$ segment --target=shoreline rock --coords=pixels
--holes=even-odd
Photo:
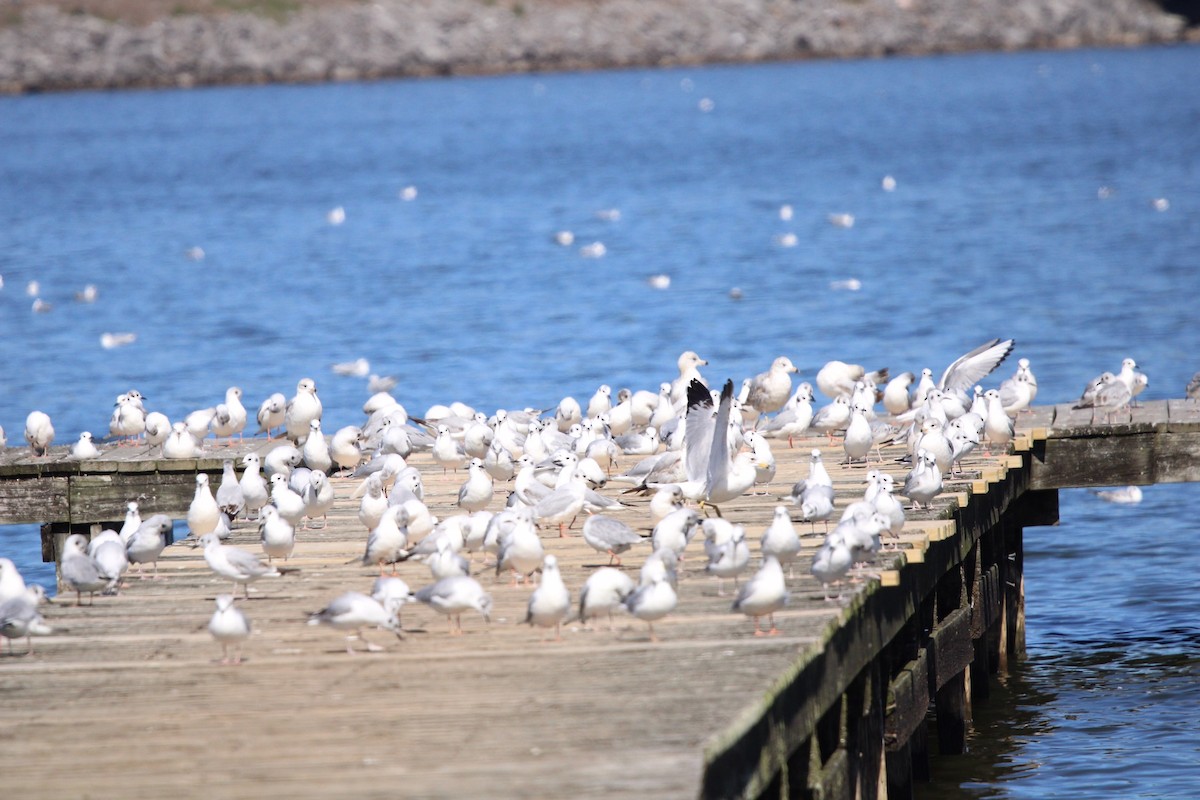
[[[170,16],[139,26],[68,13],[49,6],[27,8],[18,23],[0,29],[0,92],[12,94],[45,91],[274,83],[307,83],[415,76],[533,72],[990,51],[1143,45],[1196,40],[1196,29],[1148,0],[827,0],[705,0],[379,0],[375,2],[303,10],[281,22],[247,13]]]

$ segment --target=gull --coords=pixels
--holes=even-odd
[[[82,290],[74,293],[74,298],[76,302],[87,304],[94,303],[98,296],[98,288],[93,284],[87,284]]]
[[[244,588],[245,598],[249,599],[249,584],[263,577],[277,577],[282,574],[272,566],[262,564],[257,556],[235,547],[221,544],[217,536],[211,533],[201,537],[198,544],[204,548],[204,558],[211,570],[219,576],[231,580],[234,584],[234,594],[239,584]]]
[[[515,468],[512,453],[498,441],[493,442],[483,460],[484,470],[495,480],[507,481],[514,478]]]
[[[1187,398],[1192,401],[1200,401],[1200,372],[1196,372],[1192,377],[1186,387],[1185,392]]]
[[[643,432],[631,432],[614,438],[614,442],[622,451],[626,455],[648,456],[657,452],[661,443],[657,429],[649,425]]]
[[[126,553],[129,563],[139,565],[139,573],[144,580],[140,565],[151,562],[154,566],[154,579],[158,579],[157,570],[157,560],[168,543],[173,530],[173,523],[167,515],[157,514],[145,520],[126,542]]]
[[[437,428],[437,436],[431,452],[434,462],[443,468],[444,474],[447,469],[456,470],[467,463],[468,458],[461,446],[453,437],[449,426],[440,423]]]
[[[305,508],[304,499],[288,485],[287,478],[281,473],[275,473],[270,477],[271,493],[271,502],[277,509],[280,515],[293,526],[299,526],[304,516]]]
[[[787,356],[779,356],[773,362],[768,371],[756,375],[752,380],[746,404],[762,413],[774,413],[783,407],[791,392],[791,373],[799,372]]]
[[[498,577],[505,567],[513,570],[513,586],[520,579],[525,582],[542,562],[545,554],[541,541],[527,514],[518,514],[508,533],[499,543],[495,573]]]
[[[126,346],[135,342],[137,338],[137,334],[132,332],[103,332],[99,338],[100,343],[102,348],[108,350]]]
[[[859,460],[869,461],[868,457],[874,442],[873,431],[862,407],[855,404],[851,409],[850,417],[843,437],[843,448],[846,455],[846,460],[845,464],[850,465]]]
[[[958,358],[948,366],[937,383],[937,387],[945,395],[951,395],[965,407],[969,405],[968,391],[998,367],[1007,357],[1015,346],[1013,339],[1001,340],[996,338],[979,346]]]
[[[801,542],[785,506],[778,504],[775,508],[772,521],[763,534],[761,541],[761,550],[764,556],[769,556],[778,560],[780,564],[788,564],[790,572],[791,563],[796,559],[801,547]]]
[[[327,516],[333,505],[335,498],[335,491],[326,474],[319,470],[312,470],[308,477],[308,481],[301,489],[300,493],[305,505],[304,515],[308,521],[307,525],[311,530],[316,527],[310,522],[320,515],[322,518],[322,530],[328,525]]]
[[[388,375],[380,375],[372,373],[368,377],[368,391],[372,393],[383,392],[388,392],[395,388],[398,382],[396,377]]]
[[[848,394],[837,397],[829,404],[818,410],[814,415],[809,427],[815,430],[826,433],[829,438],[829,444],[833,445],[833,433],[843,431],[849,424],[852,411],[850,398]]]
[[[407,583],[398,577],[386,576],[380,576],[373,582],[371,597],[377,601],[389,612],[395,614],[398,622],[400,621],[400,611],[405,604],[416,600]]]
[[[128,394],[118,395],[109,424],[109,438],[117,437],[124,438],[136,437],[147,429],[148,416],[138,401],[130,398]]]
[[[814,556],[810,570],[811,574],[822,584],[825,601],[831,601],[836,600],[828,595],[828,586],[832,583],[839,583],[847,574],[853,562],[853,557],[849,547],[840,534],[835,532],[827,536],[822,546]],[[837,599],[841,598],[840,593]]]
[[[247,411],[241,402],[242,390],[234,385],[226,390],[224,403],[216,405],[216,412],[211,424],[214,435],[220,438],[230,438],[236,434],[240,437],[245,427],[247,419]]]
[[[708,364],[707,360],[702,359],[693,351],[688,350],[681,354],[677,360],[677,365],[679,372],[678,377],[672,382],[670,390],[670,401],[675,404],[688,400],[690,405],[690,387],[694,381],[698,381],[703,387],[708,388],[698,370],[698,366],[703,366]],[[661,430],[661,423],[653,423]]]
[[[375,627],[393,632],[398,638],[403,639],[403,633],[398,619],[394,613],[387,610],[378,600],[358,592],[350,591],[337,597],[321,610],[311,614],[307,624],[312,625],[324,624],[339,630],[351,630],[355,632],[347,637],[346,652],[352,656],[356,652],[350,644],[356,639],[363,642],[367,652],[379,652],[385,648],[368,641],[361,630],[365,627]]]
[[[198,473],[195,478],[196,488],[187,512],[186,519],[190,534],[198,538],[214,530],[218,522],[221,510],[211,491],[208,475],[204,473]]]
[[[260,457],[255,453],[249,453],[242,458],[244,470],[238,484],[242,494],[244,508],[247,513],[255,511],[256,517],[266,503],[269,497],[269,491],[260,471]]]
[[[94,603],[94,593],[108,587],[110,583],[109,577],[101,572],[99,565],[86,553],[87,538],[80,534],[72,534],[65,539],[60,567],[60,575],[63,582],[77,593],[76,607],[81,605],[81,592],[88,592],[90,596],[90,604]]]
[[[340,376],[355,377],[367,377],[370,373],[370,364],[368,360],[360,357],[353,361],[347,362],[336,363],[331,366],[333,373]]]
[[[718,596],[724,596],[723,587],[723,579],[732,577],[737,588],[737,577],[744,571],[750,560],[750,551],[745,539],[745,531],[742,525],[731,525],[720,519],[707,519],[703,524],[706,535],[705,548],[708,559],[706,571],[718,577]]]
[[[35,410],[29,413],[26,420],[24,435],[26,440],[35,456],[46,456],[50,445],[54,438],[54,428],[48,415],[43,412]]]
[[[245,508],[246,503],[244,493],[234,468],[234,463],[232,459],[225,459],[223,463],[223,470],[222,477],[215,494],[215,501],[220,511],[231,519],[235,519]]]
[[[323,411],[322,404],[317,394],[315,382],[309,378],[304,378],[299,381],[296,388],[296,393],[286,404],[283,424],[288,438],[298,445],[309,435],[311,421],[320,419]]]
[[[173,459],[196,458],[201,455],[201,449],[197,441],[188,430],[185,422],[177,422],[172,425],[172,430],[162,444],[162,454],[164,458]]]
[[[355,495],[361,494],[363,499],[359,501],[359,521],[366,526],[367,530],[373,530],[383,517],[384,511],[388,510],[388,498],[383,492],[383,479],[376,473],[367,476],[367,480],[363,481]]]
[[[418,601],[428,605],[439,613],[446,615],[451,625],[451,635],[462,635],[461,615],[468,610],[479,611],[489,623],[493,599],[487,594],[476,580],[467,576],[452,576],[438,581],[417,591],[414,595]]]
[[[430,570],[434,581],[447,577],[470,574],[470,560],[460,553],[454,544],[448,538],[441,538],[436,541],[436,551],[425,558],[426,565]]]
[[[1007,379],[1001,384],[999,391],[1004,409],[1009,415],[1014,416],[1021,412],[1027,411],[1034,401],[1037,391],[1037,382],[1030,368],[1030,360],[1022,357],[1018,362],[1018,367],[1012,378]]]
[[[665,574],[658,574],[629,594],[624,601],[625,608],[636,617],[648,623],[651,642],[659,642],[653,628],[653,622],[663,618],[675,608],[677,603],[677,594]]]
[[[590,574],[581,591],[578,614],[580,622],[586,624],[590,620],[603,613],[608,617],[610,631],[614,630],[612,612],[623,604],[626,599],[635,589],[635,583],[625,572],[612,567],[602,567]]]
[[[215,598],[216,609],[210,618],[208,625],[209,634],[222,646],[222,657],[220,663],[224,665],[237,665],[241,663],[241,642],[248,638],[251,632],[250,622],[241,611],[234,606],[234,595],[222,594]],[[228,650],[232,643],[235,649],[234,657],[230,658]]]
[[[755,625],[755,636],[779,634],[774,622],[773,614],[784,607],[789,597],[784,576],[779,560],[771,553],[764,557],[762,565],[756,573],[740,590],[730,610],[742,613],[753,618]],[[767,616],[771,627],[766,631],[761,630],[759,624],[761,616]]]
[[[683,553],[700,524],[700,515],[696,510],[688,508],[681,508],[663,517],[654,527],[651,538],[652,547],[656,552],[664,548],[669,550],[681,558]]]
[[[495,433],[489,424],[486,415],[479,411],[474,417],[473,421],[463,429],[462,444],[463,450],[468,456],[483,459],[495,438]]]
[[[988,454],[991,455],[992,445],[998,446],[1002,452],[1006,450],[1014,435],[1014,423],[1004,409],[1000,394],[997,390],[991,389],[983,393],[988,403],[988,413],[985,423],[985,431],[988,443]],[[941,463],[940,458],[938,465],[941,470]]]
[[[0,558],[0,604],[20,596],[25,592],[26,584],[23,578],[12,561],[6,558]]]
[[[540,524],[559,525],[560,538],[565,536],[565,530],[583,509],[586,495],[586,487],[581,479],[576,474],[578,464],[569,453],[567,463],[560,474],[562,481],[558,487],[535,503],[532,508],[534,520]]]
[[[920,450],[916,455],[916,461],[915,465],[906,477],[904,485],[899,493],[913,501],[913,510],[920,509],[923,503],[926,508],[932,508],[932,499],[940,493],[943,487],[942,477],[937,465],[936,458],[924,450]]]
[[[777,467],[776,460],[769,443],[765,438],[754,431],[750,431],[745,434],[745,444],[751,448],[755,470],[755,485],[770,483],[775,478]]]
[[[267,505],[262,508],[259,521],[260,542],[263,552],[268,556],[268,565],[277,557],[287,560],[292,553],[295,545],[295,527],[279,513],[275,506]]]
[[[920,433],[915,439],[912,446],[913,452],[923,449],[934,456],[939,469],[943,474],[948,471],[952,462],[952,450],[949,440],[945,434],[943,425],[934,419],[927,419],[920,425]]]
[[[342,206],[338,206],[327,212],[326,217],[328,223],[335,226],[343,224],[346,218],[345,210]]]
[[[156,411],[146,414],[144,428],[146,444],[151,447],[160,446],[165,442],[172,430],[172,424],[166,415]]]
[[[79,461],[94,458],[100,455],[100,450],[95,446],[91,432],[84,431],[80,434],[80,438],[72,445],[69,459]]]
[[[548,628],[552,625],[555,629],[555,641],[561,641],[561,624],[570,611],[571,603],[570,593],[563,581],[555,556],[547,554],[544,558],[542,566],[542,578],[538,586],[531,595],[527,607],[524,623]]]
[[[588,403],[586,416],[590,418],[595,418],[610,411],[612,407],[611,397],[612,391],[610,386],[606,385],[601,385],[596,391],[590,399]]]
[[[387,507],[369,533],[364,554],[361,560],[363,566],[378,565],[382,577],[385,563],[392,565],[392,575],[396,574],[396,564],[408,557],[407,551],[409,540],[406,528],[408,517],[402,505]]]
[[[493,479],[484,468],[483,461],[478,458],[474,458],[470,461],[467,480],[460,486],[457,496],[457,505],[468,512],[482,511],[490,502],[493,496]]]
[[[980,443],[980,432],[971,424],[959,424],[970,415],[965,415],[949,423],[947,438],[951,451],[951,472],[957,472],[960,461],[976,449]]]
[[[1143,498],[1143,491],[1137,486],[1128,486],[1111,490],[1095,490],[1093,493],[1101,499],[1107,502],[1118,504],[1136,504],[1141,502]]]
[[[883,395],[883,404],[888,413],[897,416],[906,412],[912,407],[912,401],[909,394],[909,388],[916,379],[913,373],[905,372],[893,378],[886,384]]]
[[[321,423],[319,419],[312,419],[308,424],[309,432],[304,441],[301,450],[304,462],[308,468],[322,471],[328,473],[333,464],[328,444],[321,430]]]
[[[742,452],[734,459],[730,459],[729,436],[729,418],[732,401],[732,381],[727,380],[721,392],[720,401],[713,427],[705,475],[704,489],[700,504],[713,506],[720,516],[719,504],[735,499],[743,494],[753,485],[757,477],[752,454]]]
[[[570,429],[572,425],[579,424],[582,420],[582,410],[578,402],[572,396],[566,396],[561,399],[556,408],[555,415],[555,421],[557,429],[561,432],[565,433]]]
[[[614,518],[598,514],[589,517],[583,525],[582,534],[586,543],[598,552],[610,555],[609,567],[615,561],[618,567],[621,563],[620,554],[629,550],[633,545],[641,543],[642,537],[627,524]]]
[[[676,485],[667,485],[657,491],[652,497],[649,504],[652,522],[656,524],[667,515],[683,507],[684,496],[681,488]]]
[[[1133,394],[1119,377],[1104,383],[1098,387],[1094,399],[1093,422],[1095,411],[1100,410],[1105,412],[1106,421],[1111,424],[1113,415],[1123,409],[1129,410],[1129,422],[1133,419],[1131,404]]]
[[[842,395],[849,395],[853,393],[855,382],[868,378],[877,385],[886,383],[888,379],[888,371],[886,367],[867,374],[863,366],[834,360],[826,363],[816,375],[817,388],[829,398],[835,399]]]
[[[788,438],[789,449],[794,446],[793,439],[807,431],[813,421],[814,411],[812,405],[812,386],[807,383],[802,383],[781,411],[773,418],[756,429],[759,434],[768,438]]]
[[[894,485],[893,477],[879,471],[874,478],[868,478],[868,487],[863,499],[871,503],[876,511],[889,521],[889,530],[893,535],[898,537],[905,524],[905,516],[903,506],[893,495]]]
[[[27,638],[27,654],[33,654],[32,636],[50,635],[54,630],[46,625],[38,610],[38,606],[45,596],[44,591],[40,585],[35,584],[21,590],[18,595],[0,602],[0,635],[9,640],[9,655],[13,654],[12,639]]]
[[[659,579],[666,579],[674,589],[678,589],[678,573],[677,569],[680,558],[671,550],[664,548],[655,551],[645,560],[639,572],[638,586],[645,586]]]
[[[123,524],[118,534],[123,544],[127,544],[130,539],[139,529],[142,523],[137,502],[131,501],[127,503],[127,509]]]
[[[286,416],[287,400],[283,394],[276,392],[267,397],[260,406],[256,416],[259,427],[255,434],[266,432],[270,440],[272,430],[283,426]]]
[[[104,594],[118,594],[122,578],[129,565],[125,550],[125,546],[117,532],[107,528],[88,542],[88,555],[95,561],[100,573],[108,582],[103,590]]]
[[[197,443],[201,443],[208,434],[217,411],[215,407],[209,407],[191,412],[184,419],[185,428]]]

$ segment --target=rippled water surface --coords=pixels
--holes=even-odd
[[[1045,401],[1071,400],[1091,376],[1132,355],[1152,378],[1148,397],[1176,397],[1199,364],[1196,327],[1200,233],[1200,94],[1186,76],[1200,74],[1200,48],[975,56],[292,87],[72,94],[0,99],[0,424],[18,444],[25,414],[37,407],[51,414],[63,442],[85,429],[104,433],[113,398],[133,386],[172,418],[220,401],[226,385],[241,385],[252,403],[313,376],[325,401],[327,429],[359,421],[365,381],[332,376],[330,364],[359,357],[401,380],[395,394],[412,411],[456,399],[484,408],[552,405],[565,393],[585,398],[601,383],[651,389],[672,376],[678,352],[692,348],[711,361],[706,375],[741,379],[787,353],[809,379],[828,358],[934,371],[987,337],[1012,336],[1035,369]],[[1085,492],[1064,492],[1061,527],[1033,530],[1026,536],[1029,658],[979,718],[971,757],[939,760],[930,797],[1195,797],[1197,782],[1197,560],[1192,519],[1198,491],[1184,487],[1150,487],[1141,506],[1115,509]],[[0,529],[0,552],[49,585],[33,527]],[[98,337],[118,330],[139,335],[129,348],[102,350]],[[52,311],[33,315],[24,287],[34,279]],[[81,305],[71,299],[88,282],[99,287],[97,303]],[[603,242],[603,258],[584,258],[580,247]],[[862,282],[857,293],[830,288],[851,277]],[[669,290],[650,288],[654,274],[670,275]],[[571,248],[553,241],[564,228],[576,234]],[[346,222],[331,226],[325,215],[340,205]],[[827,220],[843,212],[855,216],[849,229]]]

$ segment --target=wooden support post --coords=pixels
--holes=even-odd
[[[969,718],[969,706],[966,689],[968,669],[951,678],[944,686],[937,691],[935,698],[939,751],[940,755],[956,755],[964,753],[966,749],[966,735]]]
[[[886,793],[887,800],[911,800],[914,796],[913,791],[914,771],[912,745],[911,740],[895,750],[886,751]]]
[[[928,744],[928,723],[922,723],[914,732],[909,743],[912,758],[911,760],[912,776],[913,780],[928,783],[931,779],[931,775]]]

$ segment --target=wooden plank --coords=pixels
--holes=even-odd
[[[885,746],[888,751],[896,751],[905,746],[916,729],[924,722],[931,700],[928,663],[929,655],[927,648],[921,648],[916,659],[908,663],[889,684],[885,722]]]
[[[934,688],[940,688],[955,676],[960,674],[970,663],[973,657],[973,650],[971,640],[971,612],[969,608],[959,608],[952,612],[931,631],[929,647],[932,655],[931,662],[931,683]]]
[[[67,477],[41,477],[3,480],[3,489],[0,493],[0,524],[10,525],[19,524],[39,524],[48,520],[69,518],[69,487]]]

